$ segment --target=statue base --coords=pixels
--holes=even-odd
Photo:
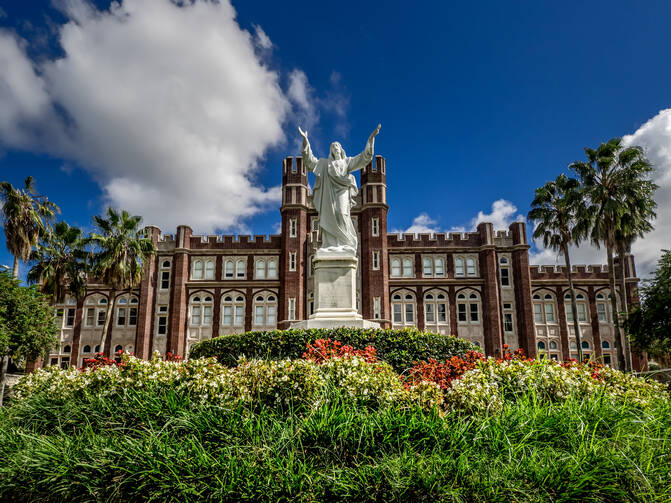
[[[342,327],[365,328],[380,328],[379,323],[364,320],[357,310],[356,295],[356,275],[358,260],[354,253],[335,251],[322,252],[318,251],[314,257],[315,312],[306,320],[292,324],[290,328],[333,328]]]

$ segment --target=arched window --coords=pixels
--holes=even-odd
[[[236,278],[240,279],[244,279],[246,275],[246,262],[243,260],[238,260],[236,263]]]
[[[610,349],[610,343],[607,341],[602,341],[602,348],[605,349]]]
[[[476,264],[475,259],[471,258],[466,259],[467,276],[475,276],[477,275]]]
[[[588,311],[587,304],[585,300],[585,295],[576,291],[576,305],[578,321],[581,323],[588,323]],[[571,300],[571,296],[570,291],[564,295],[566,316],[567,322],[572,323],[574,320]]]
[[[473,290],[463,290],[457,296],[457,315],[458,323],[472,325],[480,323],[480,300],[479,293]]]
[[[192,279],[196,280],[203,279],[203,262],[200,260],[196,260],[193,264],[192,275]]]
[[[244,311],[245,305],[244,296],[235,292],[230,292],[223,295],[222,299],[221,320],[221,326],[226,328],[243,327],[244,325]]]
[[[427,328],[437,332],[449,333],[448,324],[449,326],[448,307],[447,296],[440,290],[428,291],[424,296],[424,306],[425,324]]]
[[[590,345],[588,341],[582,341],[581,344],[582,349],[590,349]]]
[[[211,296],[207,294],[197,294],[192,297],[190,304],[190,316],[189,325],[192,327],[211,326],[212,322],[213,300]]]
[[[166,260],[161,263],[160,278],[160,290],[168,290],[170,285],[170,276],[171,262],[168,260]]]
[[[398,326],[414,326],[415,322],[415,317],[416,307],[415,296],[413,292],[407,290],[403,290],[395,293],[392,297],[392,301],[393,325]]]
[[[391,262],[391,276],[394,277],[400,277],[401,275],[401,263],[400,259],[394,258]]]
[[[226,260],[224,269],[225,275],[224,273],[225,278],[230,279],[234,277],[234,264],[233,260]]]
[[[63,353],[70,353],[71,351],[71,346],[69,345],[65,345],[63,348]]]
[[[543,341],[539,341],[537,344],[539,350],[545,350],[546,347],[544,342]]]
[[[431,258],[429,257],[424,257],[423,260],[423,276],[426,277],[432,277],[433,275],[433,262]]]
[[[258,279],[265,279],[266,275],[265,264],[265,260],[261,259],[257,259],[255,263],[255,278]]]
[[[215,265],[213,260],[207,260],[205,263],[205,279],[211,280],[215,278]]]
[[[254,326],[260,328],[276,328],[277,299],[274,294],[263,293],[265,294],[257,294],[254,299]]]
[[[100,351],[100,345],[96,345],[94,349],[94,353],[99,353]]]
[[[91,346],[89,345],[85,345],[82,352],[86,354],[90,353],[91,351]]]
[[[558,346],[556,342],[555,341],[551,341],[549,344],[549,349],[552,350],[557,350],[558,348]]]
[[[501,265],[505,265],[508,264],[508,259],[505,257],[501,257],[500,259],[500,263]]]
[[[500,264],[499,269],[500,281],[502,287],[507,287],[511,286],[510,275],[510,269],[508,266],[508,259],[505,257],[500,257],[499,262]]]
[[[404,258],[402,262],[403,264],[403,277],[412,277],[413,275],[413,263],[412,259],[408,258]]]
[[[435,271],[435,276],[439,277],[444,276],[444,259],[439,257],[438,257],[434,259]]]
[[[115,354],[123,351],[123,346],[121,345],[116,345],[114,351]]]

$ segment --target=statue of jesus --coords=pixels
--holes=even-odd
[[[347,157],[344,150],[339,142],[333,142],[330,147],[330,154],[328,158],[317,159],[312,152],[306,131],[298,128],[303,140],[302,153],[303,165],[317,176],[313,191],[313,200],[318,214],[322,243],[319,252],[342,252],[356,254],[357,250],[357,233],[351,220],[350,210],[355,204],[354,199],[358,191],[355,178],[351,173],[363,168],[373,159],[375,136],[380,132],[380,124],[370,135],[363,152],[354,157]]]

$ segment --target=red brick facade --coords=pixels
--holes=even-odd
[[[361,187],[352,216],[359,231],[358,308],[363,317],[387,327],[413,326],[467,338],[480,345],[488,355],[500,355],[504,344],[525,349],[526,354],[565,359],[576,353],[564,304],[567,286],[564,267],[530,266],[526,225],[517,221],[506,230],[495,230],[490,223],[480,223],[475,233],[387,234],[387,211],[386,160],[379,155],[361,173]],[[155,351],[187,356],[190,347],[199,341],[222,334],[256,329],[287,328],[295,321],[308,318],[313,307],[311,259],[319,244],[315,210],[309,194],[308,177],[300,158],[286,157],[282,167],[281,235],[268,236],[196,236],[188,226],[180,225],[175,236],[163,234],[153,226],[150,231],[159,253],[146,263],[144,279],[136,292],[117,293],[117,299],[125,298],[136,317],[125,320],[118,315],[116,300],[110,348],[132,349],[139,357],[147,358]],[[589,345],[586,352],[600,358],[609,354],[614,365],[611,316],[605,311],[609,276],[602,266],[576,266],[573,280],[583,296],[584,312],[580,312],[581,333]],[[100,285],[76,306],[73,326],[63,326],[61,349],[46,363],[80,362],[93,351],[101,331],[97,323],[108,292]],[[627,300],[635,301],[636,278],[633,257],[627,256]],[[633,358],[639,368],[646,363],[639,354]]]

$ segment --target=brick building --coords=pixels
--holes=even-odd
[[[523,222],[515,222],[506,230],[494,230],[491,223],[481,223],[473,233],[402,235],[387,233],[387,212],[386,160],[379,155],[361,173],[361,189],[351,215],[359,232],[358,309],[365,319],[379,322],[384,327],[410,327],[457,335],[477,343],[487,355],[500,355],[503,344],[524,349],[526,353],[560,360],[577,356],[565,267],[530,266],[526,227]],[[269,236],[198,236],[186,225],[179,226],[175,235],[162,234],[157,227],[149,227],[158,252],[147,264],[144,280],[136,291],[117,294],[112,323],[111,350],[128,350],[145,359],[155,351],[186,356],[194,343],[220,335],[253,330],[288,328],[293,321],[305,319],[314,311],[312,258],[319,245],[318,218],[309,194],[307,175],[300,158],[286,157],[282,166],[281,234]],[[89,284],[86,297],[79,301],[69,298],[56,309],[62,325],[60,349],[49,357],[48,365],[79,365],[98,350],[109,300],[106,285]],[[578,315],[585,353],[616,366],[607,269],[599,265],[574,267]],[[627,300],[634,300],[637,283],[633,257],[626,256]]]

